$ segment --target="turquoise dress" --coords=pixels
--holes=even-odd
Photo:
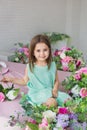
[[[52,62],[49,70],[48,67],[49,66],[41,66],[35,65],[34,68],[33,72],[30,71],[29,64],[27,64],[28,70],[29,81],[28,81],[27,85],[29,90],[27,96],[29,103],[31,103],[33,105],[37,104],[38,105],[42,104],[42,103],[46,102],[47,99],[51,97],[52,97],[52,88],[53,90],[55,80],[56,68],[55,62]],[[56,99],[59,105],[62,105],[64,101],[68,98],[69,98],[71,97],[67,94],[63,92],[60,92],[59,90],[58,95],[57,99]]]

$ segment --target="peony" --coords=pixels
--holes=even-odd
[[[81,78],[81,77],[80,73],[76,73],[74,76],[74,77],[76,80],[80,80]]]
[[[86,74],[87,74],[87,67],[83,67],[85,68],[82,68],[76,72],[81,74],[83,74],[81,73]]]
[[[73,58],[69,56],[67,56],[63,58],[62,61],[63,62],[65,62],[70,63],[68,62],[73,61]]]
[[[65,108],[61,107],[60,106],[58,113],[63,114],[68,114],[69,113],[68,109],[64,107]]]
[[[5,96],[1,91],[0,93],[0,102],[3,102],[5,100]]]
[[[80,96],[83,98],[87,96],[87,88],[81,88],[80,92]]]

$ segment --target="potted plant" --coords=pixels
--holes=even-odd
[[[11,59],[12,62],[16,62],[26,64],[28,62],[29,54],[29,49],[28,44],[24,45],[25,44],[18,42],[20,43],[15,43],[14,46],[16,46],[12,49],[13,53],[14,53],[12,58]]]
[[[62,47],[66,47],[69,42],[70,44],[70,39],[71,39],[69,35],[56,32],[45,32],[44,34],[48,36],[52,46],[52,49],[55,50],[56,48],[61,49]]]
[[[57,66],[57,69],[60,70],[71,72],[73,72],[79,69],[84,66],[85,66],[84,58],[83,57],[83,53],[74,47],[68,48],[69,47],[64,47],[60,50],[56,49],[53,54],[53,62],[54,60]]]

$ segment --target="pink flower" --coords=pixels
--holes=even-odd
[[[64,107],[65,108],[61,107],[59,109],[59,113],[62,114],[68,114],[69,113],[68,109]]]
[[[68,63],[67,62],[63,62],[61,59],[62,65],[62,69],[65,71],[69,70]]]
[[[80,92],[80,96],[83,98],[87,96],[87,88],[81,88]]]
[[[0,93],[0,102],[3,102],[5,100],[5,96],[1,91]]]
[[[31,122],[32,124],[36,124],[36,121],[34,119],[30,118],[29,117],[28,122]]]
[[[29,57],[29,49],[25,47],[22,49],[24,50],[24,54],[28,57]]]
[[[71,48],[64,47],[60,50],[65,51],[71,50]]]
[[[29,51],[30,50],[26,47],[23,47],[24,52],[25,51]]]
[[[39,124],[39,128],[44,128],[48,127],[48,122],[46,118],[44,118],[43,117],[42,122],[43,123]]]
[[[76,65],[76,67],[79,67],[81,65],[81,61],[79,60],[77,60]]]
[[[67,62],[68,63],[73,60],[73,58],[69,56],[66,56],[63,60],[62,58],[62,62]]]
[[[57,56],[61,54],[63,52],[60,50],[54,50],[56,51],[52,54],[55,56]]]
[[[81,75],[83,72],[83,74],[87,74],[87,67],[83,67],[85,68],[82,68],[75,72]]]
[[[28,126],[26,126],[24,130],[30,130]]]
[[[69,70],[68,66],[64,66],[62,67],[63,71],[68,71]]]
[[[81,74],[80,73],[76,73],[74,76],[75,79],[77,80],[81,80]]]

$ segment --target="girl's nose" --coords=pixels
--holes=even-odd
[[[40,54],[42,57],[44,54],[44,52],[42,50]]]

